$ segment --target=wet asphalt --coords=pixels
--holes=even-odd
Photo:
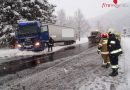
[[[11,58],[12,59],[11,61],[0,64],[0,76],[4,76],[9,74],[13,74],[23,70],[26,69],[34,67],[40,64],[43,64],[49,62],[53,62],[53,61],[58,59],[63,58],[70,56],[76,55],[82,52],[83,52],[88,49],[96,45],[93,44],[85,43],[84,44],[80,44],[75,46],[70,46],[59,51],[45,55],[34,56],[25,58],[26,57],[22,58],[17,58],[17,60],[14,58],[15,59]]]

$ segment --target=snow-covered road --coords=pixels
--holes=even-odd
[[[123,55],[124,62],[124,66],[126,79],[128,85],[127,86],[127,90],[130,90],[130,38],[126,37],[125,37],[123,38],[122,39],[122,44],[123,48],[122,46],[124,53],[124,57]]]
[[[2,81],[4,82],[4,79],[6,78],[6,82],[7,83],[2,84],[1,89],[2,90],[11,90],[12,87],[12,90],[18,89],[16,90],[127,90],[126,87],[126,79],[124,73],[124,65],[122,57],[120,57],[120,64],[119,75],[116,77],[110,77],[108,74],[111,72],[111,68],[106,69],[106,68],[101,67],[102,59],[101,61],[101,56],[97,54],[96,49],[97,51],[97,47],[92,47],[77,55],[71,56],[57,60],[51,63],[55,63],[52,67],[45,69],[47,70],[42,69],[48,64],[42,64],[34,68],[25,70],[17,73],[9,77],[6,77],[4,77]],[[14,77],[15,79],[8,81],[7,80]],[[56,64],[55,62],[60,62]],[[19,77],[19,78],[15,78],[17,77]]]
[[[121,42],[124,54],[119,57],[119,75],[115,77],[110,77],[109,74],[111,72],[111,68],[106,69],[106,68],[101,67],[101,64],[102,60],[101,56],[97,54],[96,49],[97,51],[97,47],[93,47],[88,49],[81,53],[77,55],[71,56],[65,58],[59,59],[49,64],[49,66],[53,65],[52,67],[48,68],[45,71],[43,68],[48,65],[48,64],[42,64],[34,68],[32,68],[19,72],[16,73],[16,74],[5,77],[2,78],[1,81],[6,82],[6,83],[1,84],[3,83],[1,82],[0,89],[1,90],[16,90],[14,89],[21,90],[130,90],[130,63],[129,59],[130,53],[130,46],[129,48],[130,42],[130,38],[122,38],[122,42]],[[13,80],[7,81],[7,80],[11,78],[15,78]],[[6,81],[3,80],[5,79]]]

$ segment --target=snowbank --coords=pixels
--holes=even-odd
[[[130,90],[130,57],[129,59],[130,55],[130,38],[126,37],[125,37],[123,38],[122,39],[123,52],[124,54],[123,59],[124,63],[123,61],[124,65],[125,75],[127,83],[127,90]]]
[[[9,57],[7,58],[11,57],[22,56],[26,56],[39,55],[52,53],[52,52],[48,52],[48,50],[46,49],[43,51],[39,52],[25,51],[21,51],[17,49],[1,49],[0,52],[0,58],[4,58]],[[72,45],[62,46],[57,46],[53,47],[53,52],[59,51],[60,50],[67,47],[75,45],[82,44],[88,42],[87,38],[81,38],[80,42],[79,40],[76,40],[76,43]]]
[[[79,40],[76,40],[76,44],[82,44],[88,42],[88,38],[81,38],[80,42]]]

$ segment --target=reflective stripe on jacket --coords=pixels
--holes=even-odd
[[[110,52],[110,54],[114,54],[122,52],[122,49],[116,49],[118,50],[114,50]]]
[[[113,34],[113,38],[109,38],[108,41],[108,46],[107,44],[109,53],[115,55],[113,54],[118,55],[122,53],[121,44],[120,46],[120,41],[118,39],[114,38],[114,36]]]

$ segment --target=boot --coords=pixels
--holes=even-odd
[[[118,74],[118,68],[112,68],[112,73],[109,74],[109,76],[117,76]]]
[[[109,68],[110,66],[110,64],[108,62],[106,65],[106,68]]]
[[[107,65],[102,65],[100,66],[105,68],[106,66]]]

